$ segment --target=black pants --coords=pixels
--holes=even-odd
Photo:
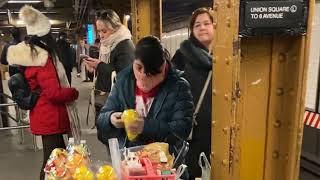
[[[83,60],[81,58],[77,63],[77,73],[80,73],[81,71],[81,64]]]
[[[53,135],[42,135],[43,151],[43,163],[40,174],[40,180],[44,180],[45,179],[45,175],[44,170],[43,170],[46,164],[47,160],[48,160],[51,153],[55,148],[63,148],[65,149],[66,147],[63,139],[63,135],[61,134],[57,134]]]

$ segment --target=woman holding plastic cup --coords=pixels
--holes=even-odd
[[[137,44],[135,52],[135,59],[133,65],[125,69],[118,74],[116,82],[112,89],[107,101],[101,111],[97,122],[98,136],[99,140],[107,145],[110,138],[118,138],[121,149],[124,146],[128,147],[146,144],[153,142],[167,142],[171,145],[174,145],[176,139],[186,139],[190,132],[192,123],[193,105],[189,83],[181,77],[182,73],[172,68],[169,61],[170,57],[169,53],[163,48],[158,38],[152,36],[148,36],[140,40]]]

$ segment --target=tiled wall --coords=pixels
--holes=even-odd
[[[166,33],[163,33],[162,40],[164,47],[170,52],[171,58],[175,53],[178,48],[179,50],[180,44],[183,40],[188,39],[188,28],[182,28],[184,29],[180,29]]]
[[[306,102],[305,106],[308,108],[315,110],[316,109],[315,104],[316,102],[316,98],[318,82],[319,65],[320,57],[320,42],[319,44],[320,38],[320,2],[318,1],[317,1],[314,18],[312,34],[311,47],[309,62],[307,84],[306,98]]]

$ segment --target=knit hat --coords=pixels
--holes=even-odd
[[[51,26],[49,19],[49,18],[42,14],[41,12],[34,8],[30,6],[26,5],[20,9],[19,16],[21,20],[25,23],[28,36],[29,35],[35,35],[39,37],[41,37],[48,34],[50,32]]]

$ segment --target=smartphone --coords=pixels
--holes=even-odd
[[[91,57],[89,56],[84,54],[80,54],[80,59],[87,59]]]

